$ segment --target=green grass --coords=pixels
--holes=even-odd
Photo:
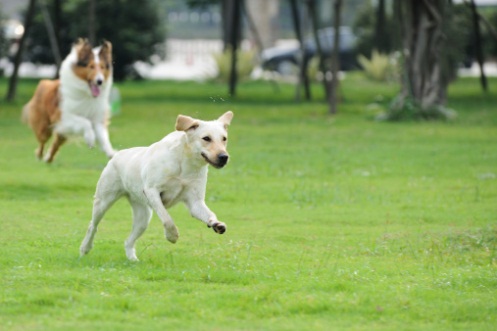
[[[106,162],[104,154],[77,141],[63,146],[54,164],[48,166],[34,160],[35,139],[30,130],[19,122],[20,108],[34,90],[36,81],[21,80],[16,104],[0,103],[0,330],[365,330],[494,330],[497,318],[497,96],[480,92],[477,79],[461,79],[451,86],[449,106],[459,111],[458,119],[453,122],[380,123],[372,121],[373,102],[383,108],[399,89],[394,85],[371,83],[357,75],[349,75],[342,85],[343,100],[339,115],[329,118],[326,105],[319,101],[297,103],[293,101],[294,87],[284,84],[277,91],[270,83],[252,82],[239,86],[237,99],[227,98],[225,85],[174,82],[130,82],[119,85],[123,98],[122,114],[113,118],[110,130],[112,142],[118,149],[153,143],[172,130],[176,116],[181,113],[206,119],[215,118],[230,108],[236,114],[230,129],[230,164],[223,170],[210,169],[207,203],[228,226],[228,232],[221,237],[190,216],[182,205],[170,210],[181,233],[176,246],[166,241],[156,215],[136,247],[140,263],[129,263],[125,257],[123,243],[131,228],[131,211],[126,201],[117,202],[100,225],[92,253],[80,259],[77,252],[89,222],[95,185]],[[315,100],[323,98],[320,85],[312,86]],[[0,79],[0,92],[3,97],[7,81]],[[497,80],[489,81],[494,90]]]

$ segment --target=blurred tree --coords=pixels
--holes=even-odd
[[[375,43],[377,50],[381,53],[387,53],[390,47],[389,42],[387,38],[386,13],[385,0],[379,0],[378,3],[376,13],[376,21],[374,35]]]
[[[340,48],[340,32],[341,20],[342,0],[334,0],[334,32],[335,30],[333,45],[334,43],[333,50],[331,56],[331,72],[332,78],[330,86],[330,91],[328,95],[329,110],[330,114],[336,114],[338,102],[339,77],[338,77],[340,66],[339,52]]]
[[[400,39],[400,21],[395,19],[392,14],[387,11],[384,3],[382,8],[379,6],[375,8],[369,1],[359,8],[358,12],[353,24],[353,29],[354,33],[358,38],[356,46],[357,54],[368,56],[373,53],[371,52],[375,49],[385,54],[388,54],[395,50],[400,49],[401,40]]]
[[[9,80],[9,85],[7,93],[5,99],[8,101],[13,101],[15,97],[18,77],[18,72],[23,54],[25,46],[26,36],[33,27],[33,20],[35,9],[36,4],[36,0],[30,0],[28,6],[27,12],[25,16],[24,23],[25,32],[22,36],[19,42],[18,48],[16,54],[14,58],[14,68],[11,76]]]
[[[448,63],[447,50],[447,26],[446,22],[450,22],[451,16],[451,5],[445,0],[420,1],[414,0],[399,0],[399,5],[397,15],[402,23],[403,45],[404,53],[402,90],[392,105],[390,110],[389,119],[399,120],[405,117],[430,119],[431,118],[446,118],[452,116],[452,112],[445,107],[448,86],[454,66]]]
[[[482,37],[480,29],[480,23],[479,14],[476,8],[475,0],[471,0],[469,6],[470,6],[473,20],[473,28],[475,44],[475,52],[476,58],[480,68],[480,79],[483,90],[486,91],[488,90],[486,76],[483,69],[484,59],[483,50]]]
[[[305,49],[303,33],[302,20],[302,8],[296,0],[289,0],[290,4],[295,35],[298,41],[300,50],[299,59],[299,74],[298,78],[299,78],[296,91],[296,100],[300,102],[300,89],[303,85],[306,100],[310,100],[311,98],[310,82],[307,74],[308,60],[305,56]]]
[[[241,0],[227,0],[228,6],[231,13],[228,17],[230,17],[230,32],[229,45],[231,52],[231,63],[229,85],[229,96],[236,96],[236,88],[238,80],[237,69],[237,52],[241,37]]]
[[[113,43],[114,66],[114,79],[122,80],[132,73],[132,65],[136,60],[148,61],[150,56],[159,52],[158,46],[165,41],[165,31],[164,20],[156,0],[101,0],[94,2],[95,12],[94,28],[95,32],[95,40],[99,42],[104,39],[108,40]],[[60,40],[60,48],[63,58],[69,52],[72,44],[78,37],[87,37],[90,30],[89,21],[90,3],[85,0],[69,0],[62,3],[61,9],[56,8],[61,4],[54,0],[48,4],[49,11],[57,18],[55,25],[57,29],[57,35]],[[34,19],[34,25],[28,34],[28,60],[41,63],[55,63],[41,13],[37,12]],[[57,15],[58,9],[62,13]]]
[[[6,56],[7,56],[7,48],[8,50],[7,40],[5,34],[5,32],[1,23],[3,23],[4,17],[2,12],[2,8],[0,5],[0,26],[2,26],[2,28],[0,28],[0,59]],[[0,76],[2,73],[3,72],[0,72]]]
[[[330,98],[329,94],[331,90],[331,82],[327,74],[328,69],[329,65],[327,67],[327,58],[324,53],[322,49],[321,41],[318,34],[319,27],[319,23],[318,14],[316,6],[316,0],[306,0],[307,7],[309,15],[312,28],[312,32],[316,48],[318,59],[318,66],[323,78],[322,77],[322,82],[325,94],[326,101]]]

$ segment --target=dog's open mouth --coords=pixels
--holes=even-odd
[[[100,92],[100,88],[97,84],[90,82],[89,81],[89,85],[91,92],[92,96],[96,98],[97,97],[99,96],[101,91]]]
[[[220,168],[221,168],[225,165],[223,164],[218,164],[213,162],[208,158],[206,154],[202,153],[201,152],[202,157],[206,160],[205,161],[214,167],[219,169]]]

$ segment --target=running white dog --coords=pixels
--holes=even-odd
[[[135,249],[135,242],[146,230],[154,210],[164,225],[166,239],[175,244],[179,236],[178,230],[166,209],[180,202],[184,202],[189,209],[192,216],[205,223],[220,235],[226,231],[226,225],[218,220],[216,216],[205,204],[205,193],[207,180],[208,164],[218,168],[224,167],[228,163],[227,142],[227,129],[234,115],[230,110],[215,121],[203,121],[179,114],[176,123],[176,130],[157,142],[148,147],[139,147],[122,150],[116,153],[104,169],[98,182],[94,199],[92,218],[86,235],[80,247],[80,254],[85,255],[91,250],[98,224],[112,204],[121,197],[126,196],[131,204],[133,213],[133,223],[132,232],[125,242],[125,249],[128,260],[138,261]]]

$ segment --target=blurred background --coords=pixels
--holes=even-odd
[[[119,81],[127,79],[180,79],[189,80],[228,79],[230,58],[222,53],[229,50],[234,39],[239,49],[238,62],[240,79],[268,77],[272,79],[297,79],[299,59],[304,56],[312,76],[317,74],[317,64],[311,60],[317,55],[316,36],[324,54],[333,50],[334,1],[328,0],[248,0],[239,2],[234,0],[55,0],[0,0],[1,27],[0,32],[0,74],[7,76],[12,74],[15,56],[21,39],[26,29],[25,24],[30,2],[35,3],[32,24],[26,37],[19,73],[20,77],[56,77],[58,64],[68,52],[72,43],[79,37],[87,37],[96,44],[105,38],[114,44],[115,79]],[[376,75],[396,80],[394,65],[402,45],[401,28],[395,14],[396,0],[349,0],[343,2],[340,15],[340,71],[364,70],[367,65],[364,61],[372,58],[373,50],[377,50],[386,64],[375,64],[381,72]],[[452,18],[445,23],[451,31],[447,45],[461,74],[480,74],[475,62],[476,47],[470,1],[454,0]],[[495,73],[493,62],[497,54],[496,30],[497,24],[497,0],[477,0],[476,4],[481,20],[481,35],[486,72],[491,75]],[[233,7],[239,5],[239,18],[234,15]],[[309,5],[314,6],[316,15],[312,17]],[[233,40],[234,29],[238,32]]]

